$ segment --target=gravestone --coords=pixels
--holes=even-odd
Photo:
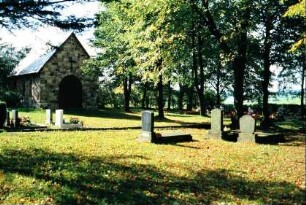
[[[252,116],[248,115],[243,115],[239,120],[239,125],[240,129],[239,136],[237,141],[240,142],[254,142],[255,144],[255,127],[256,123],[254,118]]]
[[[221,139],[222,135],[223,127],[223,114],[221,109],[216,108],[211,111],[211,128],[208,132],[208,137],[211,138],[217,139]]]
[[[13,127],[16,128],[20,126],[20,121],[18,117],[18,111],[16,110],[12,110],[12,119]]]
[[[59,127],[60,128],[64,127],[63,126],[63,110],[62,109],[58,109],[57,111],[56,109],[56,117],[55,126]]]
[[[6,124],[5,122],[6,127],[9,127],[10,125],[10,113],[8,110],[6,113]]]
[[[50,109],[46,109],[46,124],[48,125],[52,124],[52,110]]]
[[[153,138],[155,137],[154,128],[154,113],[151,111],[142,111],[142,119],[141,117],[142,123],[142,128],[140,136],[138,137],[138,141],[147,142],[152,142]]]

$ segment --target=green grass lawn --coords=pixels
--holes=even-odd
[[[73,117],[77,117],[78,119],[84,123],[84,127],[89,128],[101,128],[134,127],[141,126],[141,112],[137,111],[130,113],[126,113],[120,110],[106,109],[107,110],[89,111],[64,111],[64,119],[68,120]],[[170,113],[165,112],[166,120],[161,120],[163,121],[157,119],[155,125],[158,126],[178,126],[182,125],[199,123],[210,122],[210,118],[197,115],[188,114]],[[45,110],[40,109],[36,110],[26,109],[19,109],[19,116],[29,117],[32,123],[39,124],[44,124],[46,120]],[[53,121],[55,121],[55,113],[53,113]],[[157,113],[154,114],[157,116]]]
[[[0,133],[0,204],[202,204],[217,204],[222,202],[236,204],[302,204],[305,200],[305,143],[294,146],[286,143],[275,146],[269,145],[248,144],[204,139],[205,129],[180,129],[180,131],[192,134],[194,142],[161,145],[137,142],[136,139],[141,130],[103,131],[91,131],[11,133],[4,132]],[[170,130],[158,130],[158,132],[166,132]]]

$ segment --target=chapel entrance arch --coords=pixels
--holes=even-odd
[[[61,108],[82,108],[82,84],[80,80],[75,76],[74,75],[70,75],[65,77],[64,77],[60,83],[59,88],[59,96],[58,101],[60,109]]]

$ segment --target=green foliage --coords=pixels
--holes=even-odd
[[[285,11],[284,17],[294,18],[295,17],[303,18],[304,20],[304,25],[305,23],[305,17],[306,13],[305,8],[305,0],[298,0],[300,1],[295,4],[291,5],[286,12]],[[290,52],[294,52],[306,45],[306,33],[304,30],[303,33],[297,41],[291,45]]]
[[[203,88],[214,89],[218,95],[235,91],[236,102],[246,100],[259,100],[264,92],[263,88],[271,82],[271,73],[268,68],[273,65],[284,68],[290,68],[289,71],[297,71],[296,66],[299,56],[288,55],[287,51],[294,40],[300,36],[302,31],[301,21],[297,19],[285,19],[281,17],[291,2],[280,3],[279,1],[247,1],[243,0],[217,1],[199,1],[149,0],[145,2],[137,0],[123,0],[103,4],[107,9],[99,14],[94,43],[102,51],[86,70],[89,72],[103,74],[105,78],[112,78],[111,88],[104,91],[110,96],[115,94],[108,93],[122,88],[127,78],[131,76],[129,83],[137,85],[133,87],[143,86],[147,82],[156,86],[160,80],[161,75],[164,84],[170,81],[174,85],[179,84],[180,88],[201,87],[198,91],[198,96],[202,96],[205,92]],[[139,91],[144,89],[132,89],[133,101],[137,104],[135,96],[141,96]],[[293,79],[297,77],[291,72],[287,73]]]
[[[12,86],[9,77],[9,75],[12,71],[17,65],[20,61],[29,52],[29,48],[24,48],[20,50],[16,50],[15,48],[10,45],[8,45],[0,43],[0,88],[1,86],[0,95],[0,100],[4,101],[6,102],[8,106],[16,106],[19,101],[20,103],[20,97],[16,92],[12,91]]]
[[[14,107],[18,106],[21,100],[21,98],[22,98],[20,94],[12,90],[11,91],[8,87],[8,90],[1,90],[0,93],[0,99],[6,102],[7,106],[10,107]]]
[[[29,49],[28,48],[24,48],[20,50],[18,50],[11,45],[8,45],[4,43],[0,42],[0,85],[2,89],[1,90],[7,89],[9,86],[9,82],[8,77],[12,70],[15,68],[22,58],[26,57],[25,56],[29,51]]]

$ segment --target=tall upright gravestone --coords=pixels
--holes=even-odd
[[[18,111],[16,110],[12,110],[12,117],[13,127],[16,128],[20,126],[20,121],[18,117]]]
[[[8,110],[6,113],[6,124],[5,124],[8,128],[11,124],[10,119],[10,113]]]
[[[237,141],[240,142],[254,142],[255,144],[255,130],[256,122],[254,118],[252,116],[248,115],[243,115],[239,120],[239,125],[240,129],[239,136]]]
[[[46,124],[48,125],[52,124],[52,110],[50,109],[46,109]]]
[[[57,111],[56,109],[56,119],[55,126],[58,126],[56,127],[62,128],[63,126],[63,110],[62,109],[58,109]]]
[[[223,124],[223,117],[222,110],[217,108],[211,111],[211,128],[208,132],[208,136],[209,138],[220,139],[222,138]]]
[[[154,113],[151,111],[143,111],[142,114],[142,119],[141,117],[142,123],[142,128],[140,136],[138,137],[138,141],[147,142],[152,142],[152,141],[155,136],[154,129]]]

